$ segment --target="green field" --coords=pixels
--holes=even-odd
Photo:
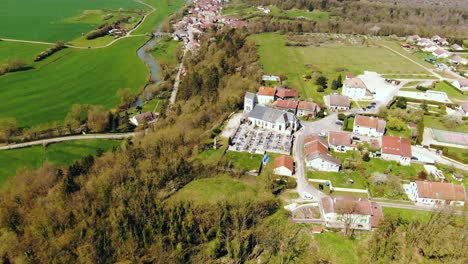
[[[259,169],[262,159],[263,156],[259,154],[251,154],[246,152],[242,152],[228,151],[224,157],[223,160],[228,163],[229,163],[236,169],[244,171],[256,170]]]
[[[332,232],[326,232],[328,233],[318,234],[314,235],[314,240],[318,241],[319,250],[319,254],[325,258],[323,259],[329,259],[330,263],[341,264],[345,264],[360,263],[359,260],[358,248],[360,247],[361,239],[349,239],[340,234]]]
[[[321,179],[328,180],[332,182],[333,187],[351,188],[362,189],[366,189],[367,185],[367,182],[360,172],[329,172],[311,171],[307,171],[307,177],[313,179]],[[350,180],[354,180],[354,183],[351,183]]]
[[[78,50],[69,48],[61,51],[51,56],[42,62],[33,64],[36,69],[0,76],[0,97],[2,101],[0,108],[0,117],[16,117],[21,126],[29,126],[41,123],[64,119],[72,104],[91,104],[102,105],[108,108],[114,107],[118,104],[118,100],[114,95],[119,88],[129,88],[136,93],[143,87],[146,82],[149,71],[144,64],[136,55],[136,51],[144,41],[145,37],[136,37],[122,40],[107,48],[103,49]]]
[[[50,45],[44,44],[38,44],[24,43],[14,42],[0,41],[0,64],[6,63],[10,60],[21,60],[28,64],[32,64],[35,57],[41,52],[45,50],[50,47]]]
[[[436,91],[438,91],[445,92],[447,95],[454,103],[468,101],[468,95],[464,94],[451,85],[444,82],[437,82],[433,90]]]
[[[424,117],[424,121],[425,127],[433,128],[443,130],[466,133],[468,130],[468,121],[464,120],[462,125],[457,126],[453,127],[446,127],[443,122],[441,117],[431,116],[425,115]]]
[[[0,25],[2,25],[0,32],[0,38],[8,38],[39,41],[54,42],[59,40],[66,41],[72,40],[93,29],[98,23],[89,23],[94,21],[70,21],[70,18],[78,16],[86,10],[114,9],[134,9],[147,10],[149,8],[133,0],[67,0],[65,5],[63,0],[2,0],[0,3]]]
[[[52,162],[61,165],[65,165],[89,155],[95,155],[98,149],[109,150],[120,145],[120,141],[102,140],[84,140],[80,141],[71,141],[49,145],[48,147],[38,146],[27,148],[2,151],[0,153],[0,187],[8,179],[14,176],[17,170],[25,168],[30,169],[41,167],[46,162]]]
[[[164,64],[173,65],[177,64],[177,57],[178,49],[179,51],[182,47],[182,43],[177,41],[174,41],[171,39],[167,40],[163,40],[154,47],[151,52],[152,55],[159,63]]]
[[[313,72],[318,71],[329,78],[329,87],[332,79],[336,78],[340,73],[343,78],[346,73],[361,74],[365,70],[375,71],[379,73],[393,74],[410,73],[422,74],[426,73],[424,69],[384,48],[373,46],[364,46],[339,44],[329,44],[318,47],[314,46],[302,47],[290,47],[286,46],[286,36],[271,33],[253,35],[251,38],[258,46],[258,51],[264,71],[269,74],[283,75],[287,76],[287,83],[292,87],[298,89],[301,94],[304,98],[311,98],[322,103],[323,99],[323,95],[333,92],[339,92],[339,90],[334,91],[328,88],[322,93],[317,92],[315,84],[311,81],[304,80],[302,76]]]
[[[330,16],[328,12],[324,12],[316,9],[311,12],[306,10],[296,9],[286,10],[282,10],[275,6],[266,6],[266,8],[270,9],[270,13],[266,14],[262,11],[254,7],[250,7],[246,5],[236,3],[228,6],[224,11],[224,15],[236,16],[242,18],[250,17],[255,16],[270,16],[284,18],[284,17],[294,19],[302,19],[320,22],[324,22],[328,21]]]
[[[228,177],[219,177],[217,178],[212,178],[196,180],[191,182],[180,190],[173,196],[170,198],[169,202],[181,201],[185,201],[189,200],[195,204],[217,204],[218,202],[229,201],[245,201],[255,197],[257,193],[254,187],[247,184],[239,180],[232,179]]]
[[[134,31],[133,34],[144,34],[152,31],[156,29],[156,25],[158,25],[171,14],[172,14],[181,8],[185,2],[185,0],[144,0],[144,2],[154,7],[156,11],[149,15],[137,30]]]

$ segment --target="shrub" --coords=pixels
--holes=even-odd
[[[37,62],[42,60],[48,57],[64,48],[66,48],[65,44],[62,42],[56,42],[56,44],[52,47],[42,52],[38,55],[36,57],[33,62]]]
[[[364,154],[362,159],[364,160],[362,161],[369,162],[370,161],[370,157],[368,152],[364,152],[366,153]]]

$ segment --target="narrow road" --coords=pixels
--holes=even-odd
[[[440,208],[420,205],[402,204],[392,203],[386,202],[382,202],[376,201],[377,203],[383,207],[395,208],[402,209],[416,210],[423,211],[430,211],[428,212],[436,211],[440,210]],[[464,215],[468,214],[467,212],[460,210],[453,210],[453,213],[459,215]]]
[[[57,143],[67,141],[77,140],[96,139],[114,139],[114,140],[127,138],[135,136],[138,133],[134,132],[129,133],[113,134],[93,134],[79,135],[62,137],[52,138],[34,141],[22,143],[3,146],[0,147],[0,150],[6,150],[15,149],[33,146],[46,144]]]
[[[180,83],[180,79],[181,73],[183,69],[183,63],[185,58],[186,52],[186,50],[184,50],[184,54],[180,63],[178,72],[176,76],[173,89],[169,102],[168,109],[171,109],[173,105],[175,102],[177,95]]]
[[[435,76],[440,80],[444,80],[447,79],[443,77],[435,72],[434,70],[427,67],[420,63],[405,55],[383,44],[379,44],[383,47],[393,52],[406,59],[423,68],[427,71],[431,73],[431,74]]]

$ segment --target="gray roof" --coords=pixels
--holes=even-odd
[[[256,96],[256,94],[251,92],[246,92],[245,97],[245,98],[254,100]]]
[[[267,107],[259,105],[256,105],[253,110],[249,113],[248,117],[263,120],[267,122],[273,123],[277,122],[284,123],[291,122],[295,122],[297,119],[295,115],[294,114],[287,111],[280,110]]]

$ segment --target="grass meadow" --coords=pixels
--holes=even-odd
[[[2,151],[0,153],[0,187],[10,178],[16,175],[17,170],[24,169],[32,169],[40,167],[46,162],[52,162],[61,165],[67,165],[88,155],[95,155],[98,149],[109,150],[120,145],[120,141],[106,140],[83,140],[79,141],[71,141],[60,143],[50,145],[46,147],[42,146],[34,146],[34,147]]]
[[[360,74],[367,70],[374,71],[384,74],[400,74],[404,73],[413,74],[422,74],[426,73],[424,69],[384,48],[375,46],[364,46],[339,44],[329,44],[320,46],[296,47],[286,46],[286,36],[272,33],[254,35],[250,38],[258,45],[258,51],[264,71],[268,74],[285,75],[287,78],[287,82],[292,88],[296,88],[304,98],[311,98],[319,102],[323,102],[323,95],[334,92],[340,92],[340,90],[333,90],[327,88],[323,94],[316,91],[316,86],[313,81],[303,79],[304,75],[313,73],[318,71],[329,78],[329,87],[331,86],[331,81],[341,74],[343,78],[347,73]],[[277,54],[283,54],[278,57]]]
[[[8,38],[28,40],[52,42],[59,41],[70,41],[93,29],[99,23],[94,23],[70,21],[70,18],[81,15],[85,10],[120,9],[134,9],[147,10],[149,8],[133,0],[67,0],[65,5],[63,0],[5,0],[0,2],[0,25],[2,25],[0,32],[0,38]]]
[[[29,65],[31,65],[36,55],[50,47],[50,45],[44,44],[38,44],[24,43],[14,42],[0,41],[0,64],[6,63],[11,60],[19,60],[23,61]]]
[[[89,104],[102,105],[109,109],[117,105],[119,100],[114,95],[119,88],[129,88],[136,93],[144,86],[149,75],[149,71],[144,64],[136,55],[136,51],[144,41],[145,37],[136,37],[122,40],[107,48],[101,49],[79,50],[68,48],[61,51],[40,62],[33,65],[34,69],[23,72],[12,73],[0,77],[0,97],[3,102],[0,106],[0,117],[16,117],[20,126],[30,126],[47,122],[63,120],[72,104]]]
[[[156,11],[149,15],[137,30],[134,31],[133,34],[144,34],[152,31],[156,29],[156,25],[158,25],[166,18],[171,14],[172,14],[181,8],[185,2],[185,0],[143,0],[148,4],[154,7]]]

